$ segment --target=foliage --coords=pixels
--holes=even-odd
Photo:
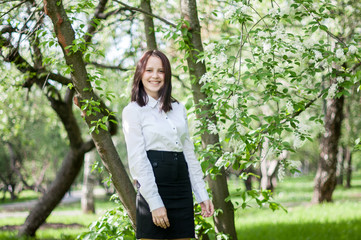
[[[89,228],[89,231],[83,233],[79,235],[77,239],[91,240],[92,239],[135,239],[135,233],[130,221],[119,200],[117,196],[113,195],[112,199],[120,206],[114,209],[109,210],[98,220],[92,223]]]
[[[38,182],[44,170],[48,169],[48,173],[53,173],[58,166],[57,159],[62,158],[65,152],[61,143],[65,143],[66,134],[64,135],[62,127],[57,124],[56,120],[56,116],[50,108],[43,104],[47,101],[41,96],[39,91],[28,92],[19,88],[21,77],[16,74],[12,73],[13,69],[3,66],[2,71],[3,75],[1,81],[0,90],[2,93],[0,97],[0,136],[1,140],[0,155],[0,165],[9,177],[12,173],[16,186],[17,192],[22,191],[24,186],[19,178],[19,173],[29,185],[39,185],[36,189],[42,189],[56,174],[46,174],[44,180]],[[10,143],[17,154],[17,162],[16,167],[20,173],[15,172],[10,165],[10,156],[5,143]]]
[[[360,87],[360,73],[356,67],[360,62],[360,35],[353,25],[361,8],[358,2],[325,0],[315,1],[306,0],[254,1],[237,0],[233,1],[200,1],[200,18],[204,24],[202,30],[209,33],[204,43],[205,47],[197,61],[204,61],[208,71],[200,80],[203,92],[209,97],[201,102],[197,111],[180,82],[176,85],[181,99],[188,99],[186,107],[199,115],[203,105],[212,105],[212,109],[204,114],[216,117],[214,122],[210,117],[195,120],[196,146],[206,173],[215,176],[221,168],[241,172],[251,166],[258,167],[262,159],[258,154],[265,139],[270,139],[270,149],[264,158],[275,159],[284,150],[292,152],[297,151],[307,140],[311,140],[320,133],[323,114],[319,99],[334,98],[358,94]],[[118,11],[123,14],[112,15],[107,19],[94,19],[92,24],[101,30],[94,35],[90,43],[85,42],[87,22],[95,10],[95,1],[65,1],[66,10],[76,31],[76,40],[67,49],[72,52],[81,51],[87,64],[88,78],[93,88],[84,90],[98,92],[99,96],[120,111],[129,97],[126,86],[130,80],[135,61],[145,48],[140,23],[134,11],[119,10],[118,1],[109,1],[108,13]],[[53,143],[58,146],[64,139],[64,132],[55,123],[53,115],[46,113],[22,118],[24,97],[13,95],[18,107],[8,103],[1,106],[1,115],[6,111],[7,117],[0,125],[4,140],[21,136],[21,146],[32,146],[31,159],[46,159],[52,157],[55,149],[62,153],[58,147],[42,148],[39,155],[35,146],[27,143],[29,135],[36,135],[35,143]],[[44,55],[43,68],[48,71],[54,70],[69,79],[73,68],[66,65],[48,18],[43,19],[41,28],[34,27],[38,24],[34,19],[24,24],[25,13],[41,11],[41,3],[32,9],[22,2],[19,8],[12,8],[18,3],[10,2],[2,3],[2,11],[11,11],[2,18],[2,26],[12,25],[20,31],[14,35],[19,39],[12,39],[14,45],[18,44],[21,54],[30,58],[33,54],[28,46],[30,41],[23,44],[21,29],[27,26],[30,30],[28,37],[35,35],[39,40],[39,46]],[[194,83],[195,79],[186,77],[187,68],[184,61],[192,50],[187,41],[190,34],[185,26],[190,27],[187,21],[179,20],[178,9],[172,1],[165,6],[158,1],[152,1],[156,12],[169,11],[169,17],[174,19],[176,27],[167,26],[156,20],[156,30],[161,48],[177,53],[178,57],[170,56],[180,80]],[[240,190],[235,194],[242,197],[240,202],[235,202],[239,210],[247,207],[252,198],[259,206],[268,205],[272,210],[283,207],[274,202],[269,192],[253,190],[246,192]],[[111,211],[93,226],[89,234],[95,234],[100,230],[114,232],[113,219],[124,217],[121,208]],[[10,95],[14,93],[2,79],[16,79],[10,85],[14,86],[31,77],[28,72],[21,77],[15,76],[14,70],[3,64],[1,84]],[[220,144],[202,149],[199,135],[206,132],[220,136]],[[82,109],[89,115],[100,112],[100,100],[84,100]],[[90,131],[106,130],[108,117],[115,114],[108,111],[108,115],[98,121],[94,121]],[[123,74],[97,67],[100,62],[127,69]],[[356,143],[355,150],[360,150],[358,121],[354,120],[355,132],[349,139]],[[64,92],[67,87],[72,88],[72,84],[63,86],[49,79],[50,86]],[[296,171],[296,164],[287,159],[282,164],[284,168]],[[46,134],[39,130],[44,125],[50,129]],[[207,223],[199,221],[201,228],[209,229]],[[247,173],[242,173],[239,179],[247,177]],[[41,93],[31,90],[34,95]],[[233,195],[227,200],[234,201]],[[50,88],[44,90],[51,94]],[[343,19],[351,19],[350,23]]]
[[[223,150],[222,157],[215,163],[217,167],[221,166],[239,168],[244,169],[252,158],[259,161],[259,157],[255,155],[265,137],[271,140],[272,152],[278,155],[282,150],[295,151],[306,139],[311,140],[310,125],[322,123],[321,113],[317,113],[307,119],[303,119],[298,115],[307,109],[311,104],[320,97],[327,98],[339,97],[342,93],[347,95],[354,84],[359,84],[359,80],[350,69],[354,64],[359,62],[359,49],[357,43],[360,39],[357,34],[347,44],[340,40],[330,39],[329,29],[333,29],[319,22],[329,17],[336,7],[328,1],[320,1],[316,4],[306,1],[295,1],[289,7],[287,0],[280,5],[267,6],[256,2],[248,3],[244,1],[230,1],[222,12],[220,8],[213,11],[215,15],[223,15],[226,22],[234,25],[234,31],[239,30],[231,35],[223,34],[219,40],[209,42],[205,47],[205,51],[200,61],[206,61],[208,71],[202,78],[203,90],[209,97],[203,104],[210,104],[214,105],[214,111],[208,114],[217,116],[217,125],[206,118],[200,119],[197,125],[200,133],[206,131],[212,134],[219,134],[222,141]],[[327,85],[328,79],[335,78],[337,74],[337,85]],[[347,64],[347,67],[335,67]],[[299,22],[300,28],[295,24]]]

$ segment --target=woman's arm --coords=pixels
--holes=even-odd
[[[142,133],[141,116],[140,111],[139,113],[135,103],[131,103],[123,109],[122,117],[123,129],[124,134],[127,147],[128,161],[129,165],[130,173],[133,179],[138,181],[140,185],[139,191],[147,202],[150,208],[150,212],[164,206],[163,202],[159,194],[154,175],[152,167],[146,153],[145,145],[145,141]]]

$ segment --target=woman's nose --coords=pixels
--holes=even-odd
[[[153,77],[157,78],[158,76],[159,75],[157,71],[153,71]]]

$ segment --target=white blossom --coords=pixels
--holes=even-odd
[[[345,9],[348,13],[352,13],[351,14],[355,12],[355,8],[350,5],[347,5],[345,8]]]
[[[235,106],[233,107],[237,106],[238,102],[238,95],[234,95],[230,98],[229,103],[229,105],[231,106]]]
[[[280,15],[282,16],[286,15],[290,15],[291,11],[291,8],[290,7],[293,3],[293,1],[287,2],[288,1],[283,1],[281,5],[280,6]]]
[[[266,53],[270,52],[271,47],[271,43],[267,42],[264,42],[263,45],[263,51]]]
[[[301,145],[303,145],[305,141],[303,140],[301,140],[300,136],[297,134],[296,134],[294,139],[293,144],[294,149],[298,149],[299,148],[303,146]]]
[[[217,57],[217,61],[215,63],[216,66],[220,68],[224,67],[227,62],[227,55],[222,52],[223,53],[220,53]]]
[[[302,121],[299,121],[297,124],[298,131],[302,134],[308,134],[310,129],[310,126],[306,124]]]
[[[294,110],[294,109],[293,105],[291,101],[288,101],[286,104],[286,108],[288,113],[292,113]]]
[[[226,83],[229,84],[234,84],[236,80],[234,77],[229,77],[228,79],[227,77]]]
[[[233,118],[235,116],[235,112],[233,108],[227,108],[226,113],[229,118]]]
[[[357,51],[357,47],[353,45],[351,45],[348,50],[348,53],[351,54],[355,54]]]
[[[257,37],[266,37],[269,35],[267,33],[263,31],[259,31],[257,35],[259,36]]]
[[[271,8],[268,12],[269,15],[273,17],[277,15],[278,15],[278,9],[274,8]]]
[[[214,123],[210,122],[209,121],[207,128],[211,134],[217,134],[218,132],[217,127]]]
[[[334,98],[336,94],[337,90],[337,84],[335,83],[336,84],[332,84],[328,91],[328,95],[327,98],[330,99]]]
[[[224,156],[221,157],[216,161],[215,166],[218,167],[224,166],[227,162],[223,157]]]
[[[237,5],[239,11],[244,14],[246,13],[249,7],[248,6],[243,4],[242,2],[238,2]]]
[[[201,126],[202,128],[202,122],[198,119],[196,119],[195,121],[195,125],[194,123],[196,129],[200,128]]]
[[[278,73],[284,73],[285,71],[285,69],[283,67],[275,66],[274,69],[275,72]]]
[[[301,42],[295,42],[294,44],[294,48],[296,49],[298,54],[301,55],[304,53],[305,49]]]
[[[238,133],[241,135],[245,135],[246,131],[244,127],[240,124],[238,124],[236,128],[237,128]]]
[[[206,72],[201,78],[199,82],[202,84],[209,82],[211,82],[213,78],[212,74],[210,72]]]
[[[273,33],[272,31],[272,36],[274,36],[276,40],[285,39],[286,39],[285,31],[284,26],[280,24],[281,25],[278,25],[275,27]]]
[[[231,19],[235,13],[236,12],[236,8],[235,7],[230,5],[229,7],[228,5],[225,9],[225,11],[224,15],[225,19]]]
[[[340,83],[344,82],[344,78],[342,77],[337,77],[336,79],[338,83]]]
[[[282,181],[284,179],[285,175],[285,168],[283,163],[282,161],[279,165],[277,175],[279,181]]]
[[[215,48],[216,44],[215,46],[215,43],[211,43],[207,44],[204,48],[204,50],[207,52],[212,52]]]
[[[322,53],[316,50],[314,50],[315,58],[317,60],[318,60],[323,58]]]
[[[302,165],[301,161],[293,160],[289,160],[288,163],[290,168],[292,168],[297,169],[301,167]]]
[[[346,56],[344,56],[344,52],[343,49],[340,49],[340,48],[336,50],[336,57],[340,59],[342,59]]]
[[[318,42],[317,37],[318,36],[313,35],[307,38],[303,41],[303,45],[307,48],[311,48]]]

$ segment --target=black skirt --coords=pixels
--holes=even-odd
[[[138,191],[136,202],[137,213],[136,218],[137,225],[136,238],[165,239],[188,238],[195,238],[194,222],[193,201],[190,179],[189,178],[188,168],[183,152],[171,152],[150,150],[146,152],[152,166],[158,190],[167,211],[168,218],[170,223],[170,227],[164,229],[155,225],[153,222],[149,206],[143,197]]]

